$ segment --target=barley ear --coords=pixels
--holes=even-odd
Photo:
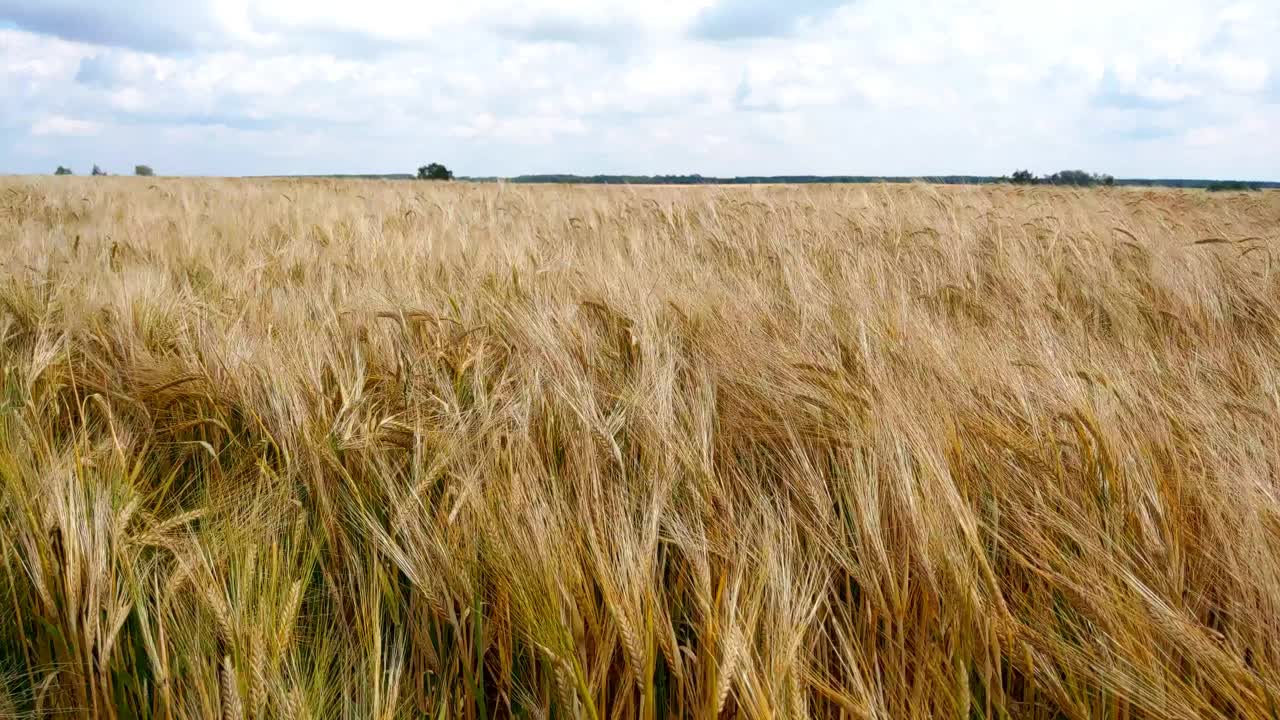
[[[265,698],[265,664],[263,654],[263,642],[260,633],[255,633],[250,642],[250,656],[249,661],[250,667],[249,716],[255,720],[264,716]]]
[[[715,716],[719,716],[723,711],[733,684],[733,677],[736,672],[739,648],[736,632],[730,638],[728,642],[718,678]]]
[[[219,675],[219,684],[221,707],[221,720],[243,720],[243,713],[235,676],[234,666],[230,655],[223,655]]]

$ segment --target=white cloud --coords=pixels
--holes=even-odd
[[[450,133],[456,137],[472,139],[487,139],[513,142],[518,144],[545,143],[553,141],[559,136],[580,135],[586,131],[586,126],[579,118],[568,116],[544,115],[532,115],[504,118],[498,118],[486,112],[473,118],[470,122],[453,128]]]
[[[226,14],[235,20],[226,24],[240,28],[242,35],[265,28],[264,37],[286,45],[297,32],[336,32],[361,35],[388,42],[405,43],[430,39],[441,33],[485,31],[512,34],[534,41],[569,42],[608,40],[619,43],[629,34],[653,34],[677,31],[692,20],[708,0],[653,0],[644,4],[621,0],[571,0],[531,2],[512,0],[474,0],[465,3],[412,0],[366,0],[358,4],[343,0],[274,0],[248,5],[247,0],[238,0],[238,12]]]
[[[1242,93],[1254,93],[1263,89],[1270,73],[1270,68],[1265,60],[1257,57],[1243,57],[1232,54],[1223,54],[1210,60],[1209,63],[1225,87],[1232,91]]]
[[[31,135],[39,137],[50,136],[89,136],[98,134],[102,128],[100,124],[94,122],[57,115],[52,115],[40,119],[31,126]]]
[[[1160,78],[1156,78],[1146,87],[1139,90],[1140,96],[1158,102],[1177,102],[1196,97],[1199,93],[1198,89],[1189,83],[1181,82],[1173,82]]]
[[[246,173],[400,171],[437,158],[466,174],[510,174],[539,171],[759,174],[790,172],[870,174],[1001,173],[1021,165],[1045,172],[1067,165],[1129,175],[1275,176],[1280,141],[1251,128],[1276,118],[1279,15],[1262,0],[1222,6],[1210,0],[1080,0],[1068,5],[1000,0],[800,0],[662,0],[643,4],[622,0],[474,0],[464,3],[423,0],[195,0],[179,7],[152,0],[0,0],[0,19],[20,28],[0,32],[0,170],[44,170],[47,154],[86,152],[128,166],[138,154],[168,173]],[[26,141],[39,130],[44,155],[37,157]]]

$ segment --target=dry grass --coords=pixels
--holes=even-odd
[[[905,186],[634,189],[267,181],[75,179],[0,180],[0,716],[216,718],[395,717],[1272,718],[1280,711],[1280,283],[1271,255],[1280,237],[1280,195]]]

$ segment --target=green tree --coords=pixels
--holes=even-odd
[[[1207,184],[1206,189],[1211,192],[1232,191],[1247,191],[1260,189],[1258,185],[1241,181],[1217,181]]]
[[[437,163],[432,163],[418,169],[417,178],[423,180],[453,180],[453,174],[448,168],[441,164]]]
[[[154,171],[149,165],[137,165],[135,168],[135,176],[150,177],[154,176]]]
[[[1093,186],[1099,179],[1095,176],[1082,170],[1064,170],[1055,173],[1047,179],[1050,184],[1083,187]]]
[[[92,169],[91,175],[96,176],[105,176],[108,174],[99,167],[99,166],[95,164]]]
[[[59,165],[56,170],[54,174],[59,176],[68,175],[74,175],[73,171],[69,168]]]
[[[1034,174],[1028,170],[1022,169],[1014,172],[1009,180],[1015,184],[1036,184],[1038,181]]]

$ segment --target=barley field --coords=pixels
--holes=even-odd
[[[0,178],[0,717],[241,718],[1274,718],[1280,716],[1280,279],[1280,194],[905,185],[698,188],[520,186],[358,181]]]

